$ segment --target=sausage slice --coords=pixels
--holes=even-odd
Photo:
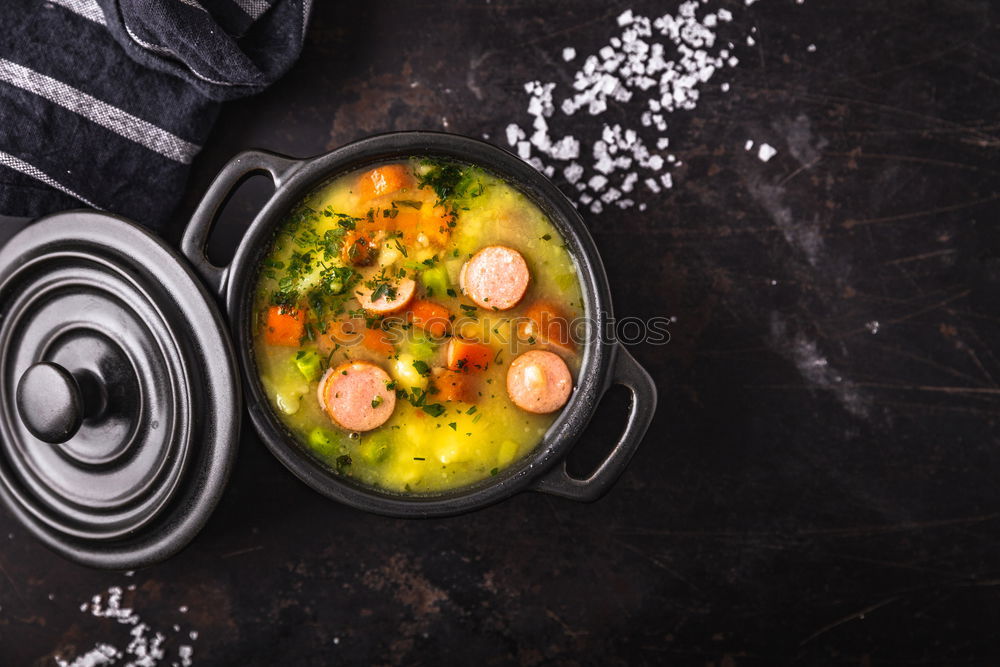
[[[403,278],[396,284],[391,286],[391,290],[388,294],[384,292],[376,299],[372,300],[373,293],[369,291],[360,291],[357,296],[359,302],[366,312],[378,315],[388,315],[402,310],[410,304],[416,292],[416,283],[412,279]]]
[[[381,368],[372,363],[356,361],[346,363],[327,371],[320,381],[317,395],[321,408],[335,423],[347,430],[361,432],[373,430],[386,422],[393,413],[396,401],[396,393],[386,387],[392,382],[390,376]]]
[[[461,269],[459,282],[463,293],[479,306],[485,309],[507,310],[517,305],[524,296],[530,280],[530,272],[524,258],[517,250],[504,246],[497,245],[484,247],[466,262]]]
[[[551,413],[563,407],[568,400],[572,389],[572,377],[566,364],[555,352],[535,350],[520,355],[512,362],[507,374],[507,392],[514,404],[526,411],[538,414]]]

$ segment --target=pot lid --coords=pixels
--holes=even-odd
[[[129,221],[109,215],[82,211],[53,215],[26,227],[0,249],[0,499],[23,525],[54,550],[78,562],[98,567],[130,569],[163,559],[186,545],[204,524],[223,491],[237,449],[241,399],[232,345],[216,304],[181,257],[156,236]]]

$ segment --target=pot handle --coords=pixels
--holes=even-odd
[[[651,377],[619,342],[611,383],[608,386],[619,384],[628,388],[633,396],[625,430],[609,454],[587,479],[577,479],[568,474],[565,460],[560,462],[534,485],[533,490],[582,502],[593,502],[605,494],[624,471],[651,423],[657,402],[657,389]]]
[[[259,150],[248,150],[237,155],[226,164],[214,179],[198,206],[184,232],[180,246],[182,252],[213,292],[220,296],[224,295],[228,266],[217,266],[210,262],[206,254],[207,243],[219,213],[235,190],[244,180],[255,174],[268,174],[276,187],[280,188],[302,162],[278,154]]]

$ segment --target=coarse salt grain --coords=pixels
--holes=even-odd
[[[167,638],[162,632],[158,632],[142,621],[138,613],[131,607],[122,607],[123,590],[117,586],[112,586],[103,594],[94,595],[89,602],[80,605],[80,611],[98,618],[113,619],[119,624],[131,626],[128,642],[124,649],[106,642],[97,642],[92,649],[70,660],[57,655],[54,659],[58,667],[96,667],[115,664],[124,659],[126,667],[156,667],[169,658],[166,645]],[[176,653],[180,664],[175,660],[170,664],[193,665],[193,651],[190,647],[179,646]],[[189,636],[192,640],[197,639],[198,631],[190,631]],[[180,631],[180,626],[173,625],[175,632]],[[135,586],[129,586],[129,590],[133,590]]]
[[[778,151],[773,147],[766,143],[762,143],[758,150],[758,158],[764,162],[768,162]]]
[[[682,164],[674,156],[662,154],[670,145],[668,117],[674,113],[696,109],[702,87],[722,70],[740,64],[731,42],[719,40],[716,28],[735,19],[731,10],[711,6],[719,0],[687,0],[679,4],[675,12],[649,18],[627,9],[616,16],[617,32],[593,53],[581,57],[571,45],[562,49],[563,60],[577,62],[569,92],[557,91],[557,83],[536,81],[525,82],[530,131],[517,123],[508,124],[505,131],[507,142],[520,157],[547,175],[561,174],[575,191],[576,202],[595,213],[604,210],[604,204],[613,203],[621,209],[642,204],[620,194],[631,191],[640,180],[654,193],[673,185],[669,170]],[[587,122],[587,117],[600,117],[614,105],[615,118],[625,118],[614,125]],[[570,122],[563,117],[576,117],[571,125],[586,141],[569,134],[556,133],[559,127]],[[719,85],[721,92],[729,91],[729,82]],[[654,191],[648,184],[649,180],[658,188]],[[557,168],[555,163],[570,163]]]

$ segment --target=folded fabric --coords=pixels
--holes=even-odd
[[[50,212],[84,206],[115,212],[154,227],[166,224],[183,192],[189,167],[208,135],[222,101],[260,92],[289,69],[301,51],[312,0],[5,0],[0,17],[0,215],[35,217]]]

